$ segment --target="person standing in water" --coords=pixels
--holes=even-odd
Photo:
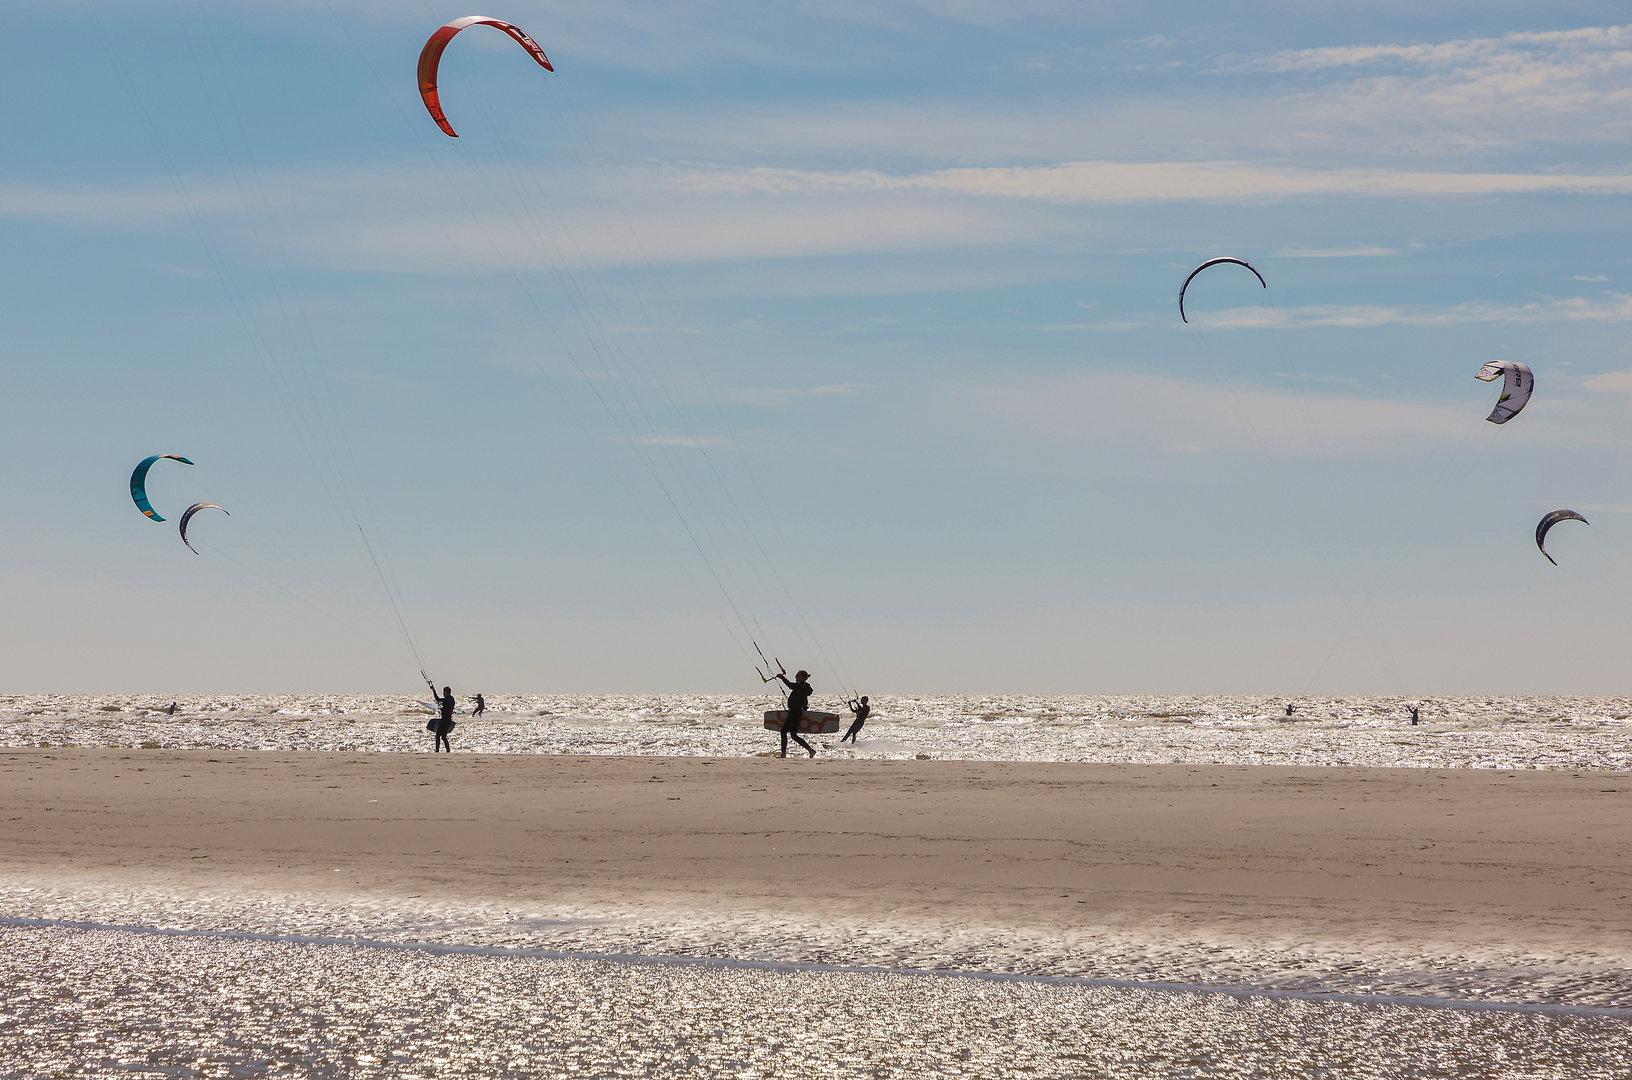
[[[1412,706],[1410,707],[1411,719],[1411,724],[1414,726],[1418,725],[1419,721],[1419,707]]]
[[[178,706],[177,702],[173,701],[172,702],[166,711],[169,716],[174,716],[177,710]]]
[[[855,716],[855,720],[839,741],[841,743],[848,740],[855,744],[857,735],[862,728],[870,713],[869,697],[862,695],[859,700],[853,699],[846,703]]]
[[[815,749],[798,735],[799,725],[805,714],[813,688],[808,681],[808,672],[801,670],[797,671],[793,681],[789,682],[784,668],[777,676],[788,688],[786,714],[781,730],[781,757],[785,758],[789,738],[805,748],[812,759],[815,755]]]
[[[456,723],[452,718],[455,707],[455,700],[450,687],[445,686],[440,696],[435,696],[433,684],[433,695],[440,710],[440,715],[435,727],[435,741],[432,752],[439,752],[444,746],[451,754],[451,744],[447,738]]]
[[[473,718],[484,714],[485,710],[485,701],[482,693],[478,692],[474,698],[475,705],[472,714]]]

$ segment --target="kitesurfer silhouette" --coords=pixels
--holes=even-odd
[[[1285,714],[1288,716],[1292,716],[1294,713],[1294,706],[1288,703],[1285,707]]]
[[[177,702],[173,701],[166,711],[169,716],[174,716],[178,706]]]
[[[808,672],[801,670],[797,671],[792,682],[788,680],[785,669],[776,676],[789,688],[785,720],[780,730],[781,738],[781,757],[785,758],[789,738],[805,748],[812,759],[815,755],[815,749],[798,735],[799,725],[806,711],[813,688],[808,681]]]
[[[477,693],[474,698],[474,706],[471,716],[474,717],[483,715],[485,711],[485,701],[482,693]]]
[[[1414,706],[1410,708],[1411,716],[1411,724],[1414,726],[1418,725],[1419,721],[1419,708]]]
[[[858,699],[853,699],[846,703],[850,709],[855,715],[855,719],[844,735],[840,738],[840,743],[848,740],[855,744],[857,735],[862,728],[870,713],[869,697],[863,695]]]
[[[452,718],[455,706],[455,700],[450,687],[444,686],[442,694],[434,699],[441,710],[435,729],[435,742],[432,753],[439,752],[444,746],[451,754],[451,744],[447,738],[455,723]]]

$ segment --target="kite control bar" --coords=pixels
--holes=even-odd
[[[776,680],[777,675],[766,675],[756,664],[755,669],[760,676],[763,683],[769,683]],[[754,646],[765,665],[766,672],[771,669],[771,661],[765,658],[763,652],[755,641]],[[776,664],[781,676],[786,676],[786,670],[777,659]]]

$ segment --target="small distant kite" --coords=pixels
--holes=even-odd
[[[151,456],[140,462],[133,472],[130,481],[130,490],[133,501],[141,512],[156,523],[166,520],[154,510],[148,500],[145,490],[145,482],[148,471],[153,464],[164,459],[174,460],[190,466],[195,464],[185,457],[167,454]]]
[[[1179,307],[1182,322],[1188,322],[1184,306],[1185,293],[1191,281],[1204,270],[1219,264],[1234,264],[1244,267],[1253,273],[1263,287],[1267,290],[1267,284],[1257,270],[1248,263],[1241,259],[1230,257],[1218,257],[1205,261],[1190,272],[1180,289],[1179,296]]]
[[[217,509],[230,516],[229,512],[217,504],[201,502],[193,505],[184,512],[180,520],[179,527],[180,535],[183,542],[195,555],[199,554],[191,545],[187,537],[187,533],[189,522],[196,513],[204,509]]]
[[[1480,381],[1491,382],[1500,376],[1504,377],[1502,392],[1493,411],[1487,418],[1490,423],[1503,424],[1521,411],[1531,396],[1534,381],[1531,369],[1525,364],[1507,361],[1494,361],[1484,365],[1474,377]]]
[[[440,105],[438,87],[438,70],[441,57],[449,41],[462,30],[473,25],[487,25],[501,30],[525,48],[538,64],[551,72],[555,70],[539,45],[523,31],[511,23],[483,16],[469,16],[452,21],[440,27],[430,36],[422,50],[418,63],[418,83],[424,104],[432,117],[444,133],[451,137],[458,137],[448,121]]]
[[[1573,510],[1559,509],[1548,513],[1541,519],[1537,526],[1535,536],[1537,546],[1553,565],[1557,566],[1556,561],[1546,551],[1544,545],[1545,538],[1550,529],[1559,522],[1567,520],[1575,520],[1580,521],[1584,524],[1590,524],[1586,519]]]

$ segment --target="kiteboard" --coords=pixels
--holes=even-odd
[[[436,732],[440,721],[440,717],[433,717],[427,724],[426,731]],[[448,720],[449,725],[448,730],[450,733],[457,725],[457,721]]]
[[[830,734],[840,731],[840,718],[837,714],[815,711],[808,711],[801,717],[797,730],[799,734]],[[767,730],[780,731],[787,718],[787,712],[783,710],[769,710],[764,715],[764,725]]]

